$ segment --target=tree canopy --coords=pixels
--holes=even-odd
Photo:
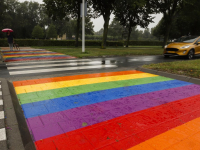
[[[32,33],[32,37],[36,39],[40,39],[43,38],[44,34],[43,29],[38,25],[36,26],[35,26]]]
[[[142,27],[142,28],[146,28],[152,21],[153,17],[150,16],[151,13],[153,13],[149,7],[148,4],[149,1],[145,0],[117,0],[117,3],[115,7],[115,11],[114,13],[116,17],[120,22],[120,23],[123,27],[127,28],[128,32],[127,43],[126,47],[128,47],[128,42],[129,44],[130,37],[132,30],[132,28],[137,26],[138,25]],[[124,9],[121,9],[122,8]]]

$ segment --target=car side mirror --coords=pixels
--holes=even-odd
[[[198,45],[200,45],[200,42],[195,43]]]

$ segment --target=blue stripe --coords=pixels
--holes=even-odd
[[[191,83],[175,80],[170,80],[172,81],[167,81],[154,83],[124,87],[117,88],[100,91],[91,92],[82,94],[64,97],[48,100],[37,102],[26,104],[22,104],[22,108],[24,112],[26,118],[29,118],[42,115],[53,113],[78,107],[79,107],[96,103],[107,101],[121,98],[140,94],[148,93],[161,90],[180,87],[185,86],[193,84]]]

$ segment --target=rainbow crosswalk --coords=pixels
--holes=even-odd
[[[69,150],[73,149],[82,150],[123,150],[127,149],[134,150],[162,150],[167,149],[172,150],[188,148],[193,146],[194,148],[200,146],[200,86],[190,83],[172,79],[156,75],[134,70],[129,71],[111,72],[50,78],[31,80],[19,81],[13,82],[14,87],[25,116],[30,132],[34,139],[35,145],[38,150]]]
[[[59,53],[49,51],[45,50],[38,50],[32,49],[34,50],[28,50],[12,51],[7,51],[3,50],[1,51],[3,55],[3,58],[5,62],[9,62],[24,61],[42,60],[46,60],[59,59],[65,59],[76,58],[71,56],[70,56]]]

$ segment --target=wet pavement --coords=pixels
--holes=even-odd
[[[132,69],[147,64],[166,62],[185,60],[185,58],[181,58],[173,57],[175,58],[164,59],[163,56],[133,56],[127,57],[129,56],[125,57],[118,57],[102,58],[98,58],[76,59],[64,59],[58,60],[54,59],[54,60],[32,61],[27,62],[27,61],[16,62],[12,62],[0,63],[0,77],[5,78],[24,76],[49,75],[58,74],[83,72],[92,71],[97,70],[95,71],[107,70],[115,68],[121,69],[125,68],[129,68]]]
[[[14,81],[13,83],[18,98],[28,125],[29,130],[32,135],[35,145],[38,150],[59,150],[63,149],[98,150],[123,150],[127,149],[134,150],[162,150],[167,149],[171,150],[198,149],[200,141],[200,101],[200,86],[192,83],[172,79],[156,75],[134,70],[124,71],[100,73],[87,74],[36,79],[32,80]]]

